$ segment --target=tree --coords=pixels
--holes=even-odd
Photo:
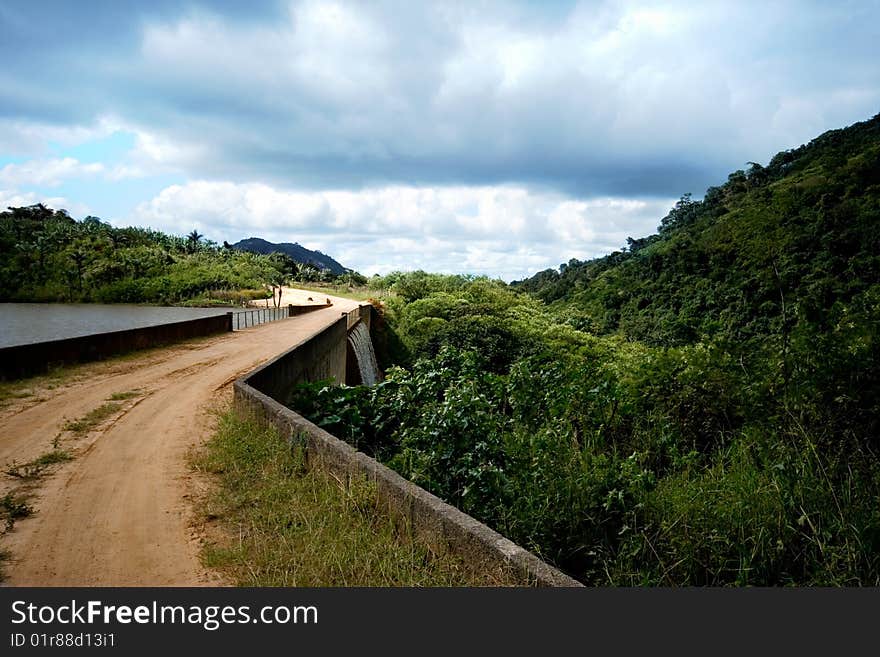
[[[200,241],[204,236],[195,229],[187,235],[187,252],[191,253],[195,253],[199,247]]]
[[[666,217],[662,218],[658,233],[663,234],[675,228],[687,225],[697,218],[701,202],[692,200],[692,194],[689,192],[683,195]]]

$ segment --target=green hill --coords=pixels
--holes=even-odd
[[[628,340],[665,348],[710,343],[735,361],[749,380],[761,379],[789,412],[821,414],[830,430],[853,431],[867,438],[879,431],[880,381],[878,377],[878,328],[880,324],[880,114],[870,120],[824,134],[804,146],[777,154],[766,167],[751,162],[748,171],[734,171],[723,185],[708,189],[702,202],[684,196],[660,223],[658,233],[643,239],[630,239],[627,249],[596,260],[570,262],[558,271],[549,270],[514,285],[550,303],[572,326],[600,334],[618,334]]]
[[[868,121],[825,133],[808,144],[776,155],[766,167],[752,162],[748,171],[734,171],[723,185],[708,189],[702,202],[685,195],[662,221],[657,234],[641,239],[630,239],[628,248],[601,258],[582,262],[574,260],[556,270],[547,270],[514,285],[544,300],[570,306],[572,323],[600,333],[620,333],[628,338],[666,346],[688,344],[707,337],[746,342],[792,331],[806,323],[823,332],[833,329],[843,313],[877,299],[880,276],[880,114]]]

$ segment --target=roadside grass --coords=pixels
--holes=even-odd
[[[76,434],[84,434],[90,431],[103,421],[115,413],[121,408],[121,404],[114,402],[106,402],[78,419],[67,422],[63,427],[64,430],[70,431]]]
[[[51,364],[44,373],[18,379],[0,380],[0,400],[23,398],[33,396],[41,388],[53,389],[78,375],[80,369],[93,363],[71,365]]]
[[[388,290],[379,288],[373,288],[369,286],[354,286],[350,287],[345,285],[325,284],[320,285],[294,282],[292,288],[327,294],[360,301],[364,301],[374,298],[383,298],[389,296]]]
[[[248,303],[248,302],[270,298],[271,294],[264,288],[258,289],[250,288],[252,289],[237,289],[209,290],[202,294],[196,297],[175,303],[174,306],[193,307],[239,307]]]
[[[0,404],[4,404],[11,400],[28,398],[34,395],[34,391],[27,381],[4,381],[0,383]]]
[[[502,585],[507,583],[483,573],[476,573],[457,557],[435,554],[382,511],[374,486],[363,480],[342,482],[320,469],[306,470],[300,451],[291,449],[276,431],[230,411],[220,416],[218,431],[193,460],[193,467],[217,477],[217,486],[202,503],[201,514],[206,521],[219,520],[219,530],[201,553],[206,566],[222,570],[241,586],[453,586]]]
[[[16,400],[35,398],[39,396],[42,391],[54,389],[68,380],[74,373],[73,368],[55,366],[44,374],[20,379],[0,380],[0,409]]]
[[[130,399],[139,396],[142,390],[136,389],[128,391],[115,393],[110,396],[106,401],[122,401]]]
[[[40,477],[49,466],[59,463],[67,462],[73,458],[66,450],[54,449],[52,451],[45,453],[29,462],[22,464],[17,464],[14,462],[6,466],[5,473],[12,477],[23,479],[35,479]]]

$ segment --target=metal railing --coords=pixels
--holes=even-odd
[[[233,330],[240,330],[262,324],[290,317],[290,309],[286,306],[279,308],[257,308],[244,310],[240,310],[233,312]]]

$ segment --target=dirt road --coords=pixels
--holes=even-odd
[[[357,306],[357,302],[331,296],[334,305],[305,315],[93,366],[93,373],[62,384],[38,400],[17,400],[0,410],[0,464],[25,463],[59,447],[75,457],[39,482],[31,502],[36,514],[16,523],[14,529],[3,537],[2,546],[13,555],[6,567],[9,585],[63,586],[206,585],[223,584],[217,575],[206,571],[199,562],[199,529],[193,524],[192,501],[198,483],[186,462],[189,452],[209,436],[213,428],[211,409],[231,397],[232,380],[338,319],[341,313]],[[64,429],[68,421],[82,417],[114,396],[124,397],[116,411],[85,435]],[[19,481],[3,474],[5,491]]]

